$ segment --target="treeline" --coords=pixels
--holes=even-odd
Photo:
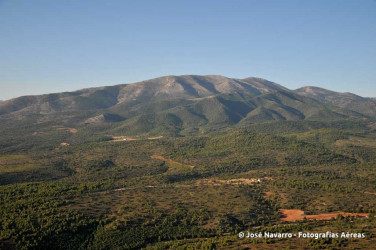
[[[290,180],[278,180],[271,182],[271,185],[279,187],[290,188],[308,190],[317,190],[330,192],[351,193],[355,191],[356,190],[352,187],[343,185],[338,183],[316,182],[305,180],[297,180],[292,179]]]

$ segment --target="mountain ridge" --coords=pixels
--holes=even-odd
[[[183,75],[181,76],[166,76],[129,84],[121,84],[110,86],[87,88],[69,92],[54,93],[39,95],[31,95],[23,96],[4,101],[5,105],[11,102],[10,106],[15,106],[11,110],[19,110],[19,106],[29,106],[35,104],[41,104],[41,102],[54,102],[49,99],[61,99],[61,104],[69,105],[67,98],[72,97],[87,97],[98,94],[107,95],[117,95],[117,104],[124,102],[130,102],[136,95],[141,93],[140,98],[144,97],[151,98],[153,95],[161,99],[166,99],[169,95],[173,95],[171,99],[176,99],[180,97],[185,98],[200,98],[214,95],[222,93],[233,93],[242,90],[246,90],[257,95],[264,91],[268,91],[268,88],[263,87],[261,81],[266,82],[270,87],[274,84],[273,89],[287,89],[277,84],[265,80],[260,78],[247,78],[243,81],[242,79],[234,79],[216,75],[209,75],[205,76],[195,75]],[[179,89],[185,91],[185,95],[179,97]],[[258,87],[253,87],[249,82],[255,83]],[[14,105],[13,103],[19,101],[19,104]]]
[[[307,86],[294,90],[299,94],[305,96],[310,97],[325,103],[330,103],[336,106],[358,112],[368,115],[372,116],[376,116],[376,98],[364,97],[348,92],[340,93],[342,92],[337,92],[317,87],[311,86]]]
[[[184,75],[180,76],[166,76],[129,84],[89,88],[74,91],[32,96],[24,96],[5,101],[0,104],[0,122],[18,121],[20,122],[28,120],[30,124],[52,122],[62,125],[77,126],[93,126],[102,127],[109,123],[113,133],[124,134],[162,134],[181,135],[231,126],[246,126],[253,123],[260,123],[277,120],[331,120],[368,118],[376,117],[373,107],[376,101],[370,98],[365,98],[351,94],[344,94],[315,87],[305,87],[295,90],[291,90],[273,82],[261,78],[251,77],[242,79],[230,78],[218,75]]]
[[[162,79],[168,77],[181,77],[188,76],[211,77],[220,77],[237,80],[241,81],[256,80],[267,83],[270,83],[278,87],[287,91],[303,92],[307,89],[317,89],[333,93],[340,94],[357,96],[361,98],[368,99],[376,100],[376,97],[367,97],[352,93],[353,92],[342,92],[326,89],[321,87],[313,86],[306,86],[300,87],[294,90],[285,87],[281,85],[271,81],[269,81],[263,78],[257,77],[235,78],[230,78],[220,75],[178,75],[180,76],[172,75],[163,76],[141,81],[129,83],[123,83],[111,85],[107,85],[95,87],[90,87],[73,90],[72,91],[54,92],[41,94],[23,95],[8,99],[0,100],[0,102],[4,102],[19,98],[32,97],[46,96],[50,95],[65,94],[77,93],[85,91],[97,90],[102,89],[114,87],[123,87],[129,85],[145,82],[153,80]]]

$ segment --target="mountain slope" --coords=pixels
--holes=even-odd
[[[272,82],[258,78],[235,79],[213,75],[206,76],[188,75],[181,76],[167,76],[130,84],[84,89],[77,91],[34,96],[24,96],[0,103],[0,124],[5,127],[14,125],[27,127],[33,124],[46,128],[53,126],[75,127],[85,131],[93,131],[97,134],[158,135],[180,135],[202,133],[232,126],[247,126],[254,123],[260,123],[276,120],[337,120],[366,117],[358,110],[349,108],[341,102],[330,101],[330,96],[337,100],[337,93],[324,90],[311,92],[307,89],[291,90]],[[372,100],[359,98],[351,97],[359,103]]]
[[[326,103],[330,103],[336,106],[363,114],[375,117],[376,115],[376,102],[375,98],[366,98],[350,93],[341,93],[320,88],[316,87],[309,86],[303,87],[296,90],[297,93],[303,96],[313,98],[321,102]]]

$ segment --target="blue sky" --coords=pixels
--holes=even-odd
[[[164,1],[76,0],[53,1],[49,0],[0,0],[0,99],[8,99],[16,96],[75,90],[81,88],[135,82],[165,75],[198,74],[216,74],[238,78],[253,76],[260,77],[279,83],[292,89],[308,85],[318,86],[342,92],[352,92],[360,95],[376,97],[376,0],[306,1],[228,0],[184,1],[168,0]]]

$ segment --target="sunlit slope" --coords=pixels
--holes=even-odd
[[[202,133],[234,126],[246,126],[250,124],[261,123],[272,121],[287,121],[306,120],[327,121],[366,118],[371,118],[369,110],[362,113],[357,109],[342,105],[336,105],[316,96],[307,95],[303,90],[293,91],[270,81],[258,78],[234,79],[216,75],[204,76],[184,75],[186,76],[167,76],[131,84],[85,89],[73,92],[68,92],[35,96],[26,96],[8,100],[0,104],[0,124],[6,127],[16,123],[19,127],[37,125],[41,128],[56,126],[63,126],[79,128],[83,130],[94,130],[98,133],[107,133],[138,135],[182,135]]]

